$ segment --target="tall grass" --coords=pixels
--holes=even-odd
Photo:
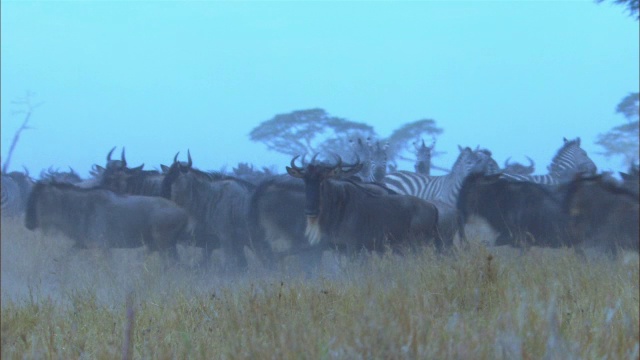
[[[267,271],[254,258],[247,274],[226,274],[215,266],[205,271],[187,265],[167,267],[157,255],[148,256],[141,250],[115,250],[108,252],[71,249],[68,239],[26,231],[18,220],[2,220],[2,358],[146,358],[161,359],[186,358],[205,359],[218,358],[301,359],[357,358],[563,359],[637,359],[639,355],[639,275],[638,254],[627,253],[615,259],[591,254],[586,260],[569,249],[532,249],[524,253],[508,248],[487,248],[476,241],[469,249],[444,256],[427,249],[403,257],[393,254],[371,255],[349,260],[326,253],[323,259],[323,268],[311,277],[290,269]],[[180,248],[181,257],[186,259],[193,249]]]

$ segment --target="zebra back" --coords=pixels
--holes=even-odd
[[[452,171],[448,174],[440,176],[427,176],[407,171],[400,171],[389,174],[383,180],[386,187],[399,194],[416,196],[426,200],[437,200],[451,205],[455,205],[460,188],[465,177],[471,173],[480,172],[485,172],[488,158],[484,154],[472,151],[469,147],[463,149],[460,147],[461,152],[453,166]]]
[[[503,173],[501,177],[517,181],[526,181],[546,185],[557,185],[571,181],[577,174],[589,175],[593,175],[597,172],[597,168],[595,164],[588,156],[586,152],[580,146],[580,140],[579,136],[576,140],[570,140],[564,139],[564,143],[553,158],[551,163],[548,167],[549,173],[545,175],[522,175]]]

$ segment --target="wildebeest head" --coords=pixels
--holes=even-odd
[[[40,178],[43,180],[48,180],[58,182],[64,182],[74,184],[80,183],[82,180],[80,176],[70,167],[68,172],[56,170],[54,170],[51,166],[47,171],[43,170],[40,174]]]
[[[184,197],[191,193],[188,189],[190,180],[186,177],[193,169],[193,164],[189,149],[188,152],[188,161],[184,162],[178,161],[179,151],[174,157],[172,165],[165,171],[165,178],[162,183],[161,195],[167,199],[171,199],[180,204],[186,203],[190,201],[190,199],[174,198],[177,197]]]
[[[112,154],[116,147],[113,147],[109,152],[106,159],[107,161],[99,183],[102,187],[118,193],[126,193],[127,181],[133,171],[141,170],[144,165],[130,170],[127,166],[124,147],[123,147],[120,160],[111,159]]]
[[[324,181],[331,178],[351,176],[361,170],[363,165],[358,158],[355,164],[343,164],[342,159],[338,156],[336,165],[331,165],[320,162],[316,162],[316,158],[318,154],[316,154],[310,163],[301,167],[294,164],[299,155],[294,157],[291,161],[290,166],[286,167],[287,173],[294,177],[303,179],[305,186],[306,197],[305,214],[309,217],[314,217],[318,216],[321,207],[320,196],[321,188]]]
[[[492,155],[490,151],[486,149],[480,149],[478,146],[475,151],[468,147],[463,148],[458,146],[460,153],[452,168],[452,173],[472,174],[481,173],[486,173],[492,161],[496,161],[492,159]]]
[[[505,160],[504,168],[503,172],[511,174],[522,175],[532,175],[535,170],[535,163],[531,158],[527,156],[527,158],[530,164],[528,167],[522,164],[508,161],[512,158],[510,157]]]

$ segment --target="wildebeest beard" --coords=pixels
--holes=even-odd
[[[315,245],[321,242],[322,235],[318,220],[318,216],[307,216],[307,225],[305,231],[305,235],[307,238],[310,245]]]

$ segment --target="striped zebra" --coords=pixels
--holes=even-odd
[[[473,151],[470,147],[463,148],[459,146],[460,153],[449,174],[440,176],[426,176],[414,172],[404,171],[400,171],[389,174],[385,176],[383,181],[386,187],[399,194],[416,196],[429,201],[439,201],[450,205],[455,206],[461,185],[465,177],[471,173],[482,172],[486,171],[486,168],[489,158],[483,151]]]
[[[34,183],[32,179],[26,174],[19,172],[11,172],[7,174],[2,174],[0,188],[1,186],[1,206],[2,216],[15,216],[22,215],[26,207],[26,203]]]
[[[597,172],[597,168],[594,162],[590,159],[585,150],[580,147],[580,137],[573,140],[569,140],[563,138],[564,143],[553,158],[551,163],[548,167],[549,173],[544,175],[520,175],[505,173],[501,174],[503,178],[519,181],[526,181],[546,185],[558,185],[572,180],[577,174],[590,175],[595,175]]]
[[[362,169],[356,174],[363,182],[381,182],[386,174],[387,162],[387,155],[386,151],[389,145],[387,144],[381,145],[379,141],[375,141],[375,145],[368,137],[365,143],[360,137],[355,141],[351,141],[353,149],[358,159],[363,165]]]
[[[432,151],[435,145],[436,141],[434,137],[431,146],[426,146],[423,138],[421,145],[418,145],[418,141],[414,142],[414,146],[416,149],[416,162],[414,166],[416,173],[426,176],[430,176],[431,163]]]

